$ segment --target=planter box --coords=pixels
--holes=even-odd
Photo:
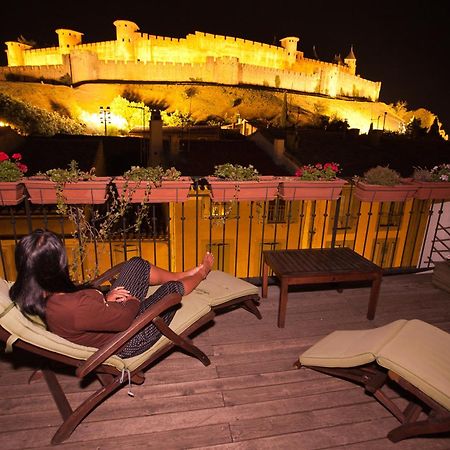
[[[132,203],[152,203],[175,202],[184,202],[187,200],[192,181],[190,177],[181,177],[177,180],[163,180],[161,185],[156,185],[152,182],[140,181],[127,181],[120,177],[115,177],[113,182],[117,189],[119,197],[124,196],[124,198]]]
[[[279,196],[285,200],[334,200],[338,199],[342,191],[343,186],[347,183],[344,179],[340,179],[325,181],[310,181],[300,180],[297,178],[286,178],[281,180],[279,187]]]
[[[373,202],[396,201],[405,201],[414,197],[417,188],[418,187],[411,183],[404,183],[397,185],[391,186],[373,185],[361,182],[356,182],[354,194],[357,199],[364,202]]]
[[[98,177],[94,180],[88,181],[83,181],[72,183],[65,183],[63,190],[64,199],[66,204],[101,204],[106,201],[108,193],[108,185],[112,177]],[[31,202],[35,204],[57,204],[56,183],[36,177],[31,177],[24,180],[24,183],[29,195]]]
[[[260,176],[259,181],[235,181],[225,180],[215,177],[208,177],[206,178],[210,186],[210,194],[211,198],[214,202],[241,201],[261,201],[272,200],[277,197],[278,191],[279,179],[272,176]]]
[[[417,190],[413,197],[422,200],[428,200],[432,199],[443,200],[450,200],[450,182],[433,182],[413,181],[412,183],[416,185]]]
[[[24,197],[24,184],[20,181],[15,182],[0,182],[0,205],[5,206],[11,206],[16,205],[22,201]]]

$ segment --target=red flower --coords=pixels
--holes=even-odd
[[[15,164],[17,165],[17,166],[22,173],[26,173],[28,171],[28,167],[24,164],[19,162]]]
[[[0,161],[5,161],[9,159],[9,157],[6,153],[2,152],[0,152]]]
[[[16,160],[20,160],[22,159],[22,155],[19,153],[14,153],[12,156],[12,158]]]

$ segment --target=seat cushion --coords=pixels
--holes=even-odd
[[[98,349],[73,343],[47,330],[36,320],[31,320],[22,314],[18,308],[13,305],[9,297],[9,289],[12,284],[0,278],[0,325],[13,336],[14,341],[17,338],[41,348],[76,359],[84,360],[91,356]],[[181,305],[174,316],[170,325],[171,329],[179,334],[184,331],[204,315],[211,311],[209,304],[201,298],[189,299],[183,298]],[[114,355],[104,363],[115,367],[120,370],[125,369],[132,370],[140,364],[153,353],[169,342],[167,338],[163,336],[148,350],[142,354],[128,359],[123,359]]]
[[[307,366],[338,367],[354,367],[375,361],[376,356],[381,348],[394,336],[400,331],[407,321],[405,320],[397,320],[387,325],[373,329],[363,330],[342,330],[335,331],[323,338],[303,353],[299,358],[301,364]]]
[[[252,295],[258,295],[259,291],[258,287],[246,281],[219,270],[213,270],[208,275],[206,279],[202,281],[192,292],[184,297],[187,301],[190,299],[197,298],[202,299],[206,302],[213,308],[232,300],[245,296]],[[148,293],[150,295],[160,286],[150,286]]]
[[[393,371],[415,386],[444,407],[450,410],[450,334],[428,323],[418,320],[409,320],[394,337],[380,349],[377,358],[377,363],[384,367]]]

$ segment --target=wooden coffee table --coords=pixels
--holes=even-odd
[[[263,274],[262,297],[267,297],[269,268],[272,269],[274,275],[279,279],[281,284],[280,289],[278,323],[278,327],[283,328],[285,324],[288,290],[289,285],[298,285],[341,282],[372,281],[367,316],[370,321],[374,318],[382,279],[382,269],[378,266],[349,248],[343,247],[339,248],[286,250],[263,251]]]

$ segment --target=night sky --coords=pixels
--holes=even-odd
[[[410,0],[350,1],[274,1],[269,8],[258,2],[172,1],[135,0],[131,2],[46,1],[42,2],[25,0],[0,6],[0,42],[15,41],[21,35],[36,42],[38,47],[57,46],[56,28],[68,28],[84,33],[83,43],[115,39],[114,19],[133,20],[143,33],[172,37],[183,37],[196,31],[237,37],[280,46],[279,39],[289,36],[300,37],[298,48],[308,57],[313,57],[313,45],[320,59],[331,62],[337,53],[345,58],[352,44],[357,60],[357,73],[363,78],[382,82],[380,100],[391,104],[399,100],[406,101],[408,109],[425,108],[438,115],[450,135],[450,94],[448,69],[450,53],[449,9],[448,2]],[[2,52],[0,64],[6,66],[6,55]]]

